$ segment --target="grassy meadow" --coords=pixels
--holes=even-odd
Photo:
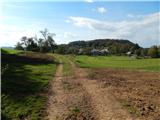
[[[61,62],[63,65],[63,74],[67,76],[73,72],[73,67],[71,61],[76,63],[78,66],[86,68],[117,68],[134,69],[152,71],[160,71],[160,59],[135,59],[130,57],[124,56],[82,56],[84,55],[79,56],[52,54],[46,54],[30,52],[25,53],[22,51],[13,50],[1,49],[2,67],[1,71],[2,75],[2,79],[1,83],[2,93],[1,98],[2,102],[1,111],[3,120],[20,120],[26,118],[30,120],[41,120],[45,114],[46,103],[47,99],[48,88],[49,82],[53,79],[56,69],[57,62]]]
[[[1,50],[2,65],[1,92],[1,108],[2,120],[21,120],[25,118],[26,118],[30,120],[38,120],[43,119],[43,117],[46,105],[48,89],[49,82],[53,79],[55,71],[56,71],[56,64],[54,61],[53,57],[49,56],[45,54],[34,53],[30,52],[24,53],[22,51],[10,50]]]
[[[73,71],[73,69],[70,62],[71,59],[73,59],[75,58],[71,55],[66,55],[54,54],[54,56],[56,60],[61,62],[63,65],[63,75],[67,76],[71,74]]]
[[[136,69],[152,71],[160,71],[160,59],[156,58],[148,59],[137,59],[125,56],[76,56],[75,61],[78,66],[86,68],[121,68],[132,69]]]

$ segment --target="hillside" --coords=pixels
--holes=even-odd
[[[71,46],[74,47],[82,48],[87,47],[92,47],[96,48],[109,47],[113,45],[116,45],[114,46],[119,45],[127,45],[132,46],[136,45],[128,40],[116,39],[94,39],[96,40],[82,41],[77,41],[71,42],[68,44],[71,48]]]
[[[64,47],[62,48],[66,49],[65,50],[67,54],[74,53],[76,54],[80,52],[79,50],[81,50],[82,54],[89,54],[92,49],[102,50],[103,49],[108,49],[111,54],[121,54],[125,53],[129,51],[134,52],[136,50],[142,48],[137,44],[133,43],[128,40],[118,39],[94,39],[96,40],[84,41],[78,41],[70,42],[70,43],[66,45],[59,45]]]

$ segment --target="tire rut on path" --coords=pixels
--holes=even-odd
[[[64,65],[60,64],[57,66],[57,70],[53,81],[51,81],[51,84],[49,94],[50,92],[49,96],[47,108],[47,112],[48,114],[47,119],[51,120],[55,120],[59,119],[59,117],[63,116],[66,112],[67,110],[64,103],[64,100],[66,96],[63,93],[63,89],[61,85],[62,75],[63,66]]]
[[[81,84],[71,75],[66,77],[67,76],[63,76],[63,65],[61,64],[57,66],[57,69],[55,77],[53,81],[51,81],[51,84],[49,94],[47,109],[47,115],[46,119],[49,120],[96,120],[95,118],[95,114],[93,117],[92,109],[90,103],[90,97]]]
[[[138,119],[133,119],[128,112],[121,107],[121,106],[109,92],[106,88],[102,88],[99,83],[95,80],[91,80],[87,78],[87,71],[84,69],[75,66],[74,62],[70,62],[74,72],[74,77],[68,76],[68,78],[64,78],[63,75],[63,64],[58,64],[56,74],[54,79],[51,83],[49,94],[47,110],[47,118],[45,119],[52,120],[136,120]],[[75,114],[75,109],[77,112],[77,107],[79,112]],[[63,85],[68,85],[66,86]]]
[[[82,68],[80,68],[76,67],[74,63],[72,62],[71,63],[73,68],[74,66],[75,73],[75,77],[76,75],[77,80],[81,81],[81,83],[91,97],[91,104],[94,109],[95,113],[97,114],[98,120],[136,120],[138,119],[134,119],[125,109],[123,109],[119,102],[117,102],[115,98],[111,95],[107,89],[108,88],[101,88],[99,83],[95,80],[91,80],[87,78],[87,71],[86,71]]]

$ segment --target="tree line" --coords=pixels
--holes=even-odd
[[[53,38],[55,35],[55,33],[50,33],[48,29],[44,28],[46,29],[40,31],[42,38],[38,38],[37,36],[29,38],[25,36],[21,38],[20,42],[17,43],[16,48],[16,49],[20,50],[38,52],[42,52],[44,53],[49,52],[63,54],[67,54],[86,55],[92,55],[91,51],[94,49],[101,50],[106,49],[109,51],[108,55],[128,55],[125,53],[129,53],[130,57],[132,55],[134,55],[142,57],[149,57],[156,58],[160,57],[160,46],[156,46],[156,45],[149,48],[143,48],[138,45],[133,43],[128,40],[116,39],[99,39],[87,41],[78,41],[70,42],[69,44],[65,44],[57,45],[54,40]]]
[[[51,33],[47,30],[49,29],[44,28],[46,29],[40,31],[41,34],[43,38],[37,38],[37,36],[29,38],[27,36],[23,36],[20,40],[20,42],[18,42],[15,48],[15,49],[20,50],[28,51],[39,52],[54,52],[56,46],[55,42],[53,38],[54,35],[55,37],[55,33]]]
[[[84,41],[78,41],[70,42],[69,44],[65,44],[59,45],[58,46],[56,50],[59,54],[75,54],[88,55],[92,55],[91,51],[94,49],[100,50],[107,49],[108,49],[109,52],[108,55],[127,55],[127,53],[130,53],[129,56],[133,56],[144,57],[150,57],[155,58],[160,57],[160,46],[157,46],[155,45],[149,48],[145,48],[141,47],[137,44],[135,44],[129,41],[130,40],[113,39],[96,39],[98,40]]]

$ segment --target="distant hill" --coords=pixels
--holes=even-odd
[[[109,50],[111,54],[120,54],[125,53],[129,51],[133,52],[137,49],[140,49],[141,47],[139,45],[132,42],[128,40],[118,39],[94,39],[96,40],[84,41],[78,41],[70,42],[69,44],[63,45],[65,48],[66,53],[68,54],[73,53],[77,54],[79,52],[80,48],[83,52],[82,54],[89,54],[89,53],[92,49],[96,49],[100,50],[107,49]]]
[[[77,41],[71,42],[67,45],[70,47],[84,48],[85,47],[93,47],[99,49],[97,48],[107,47],[120,45],[133,47],[133,46],[137,45],[133,43],[128,40],[114,39],[94,39],[96,40],[84,41]]]
[[[3,46],[0,48],[5,49],[16,49],[13,47]]]

